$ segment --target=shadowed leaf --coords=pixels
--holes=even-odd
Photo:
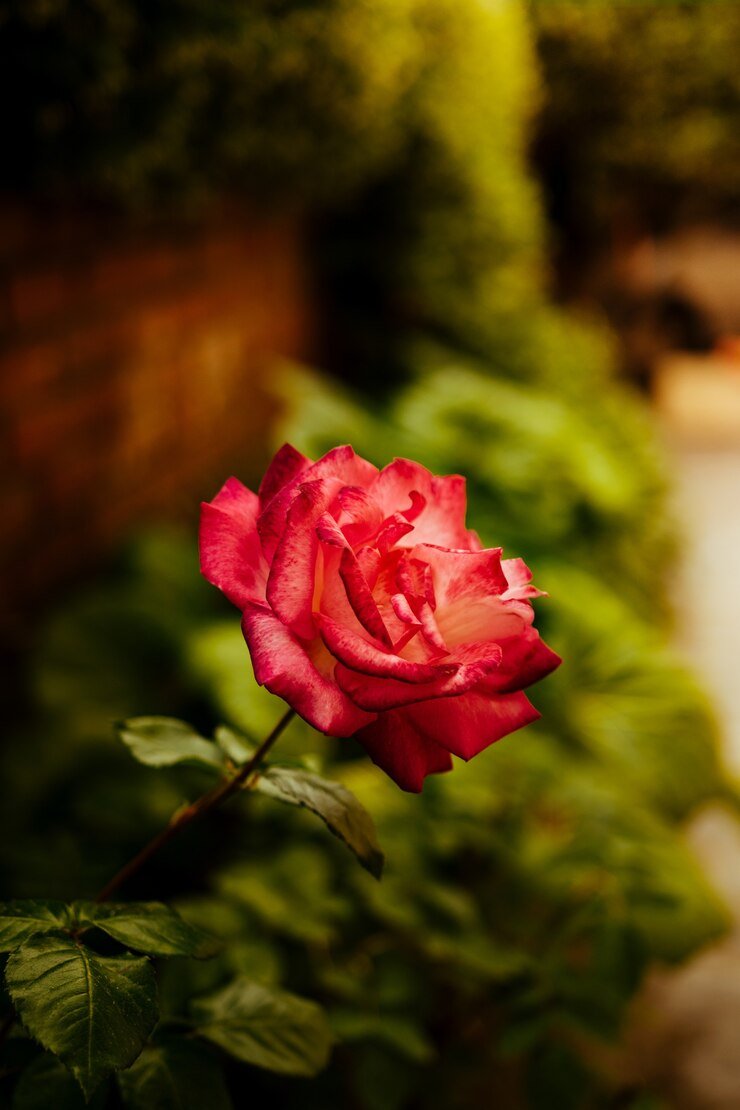
[[[323,1069],[328,1060],[332,1042],[332,1036],[324,1011],[314,1003],[289,993],[267,987],[240,976],[222,991],[193,1003],[192,1012],[198,1033],[238,1059],[265,1069],[290,1075],[313,1076]]]
[[[343,785],[298,768],[272,766],[259,777],[255,788],[262,793],[285,803],[310,810],[323,820],[332,833],[345,842],[365,869],[378,879],[381,875],[385,857],[378,843],[376,830],[370,815],[355,796]]]
[[[90,902],[74,903],[77,920],[82,927],[95,926],[125,946],[148,955],[161,957],[176,956],[206,957],[213,951],[213,942],[208,934],[184,921],[176,911],[161,903],[98,904]]]
[[[6,969],[7,987],[22,1023],[33,1037],[62,1060],[72,1072],[88,1098],[109,1071],[130,1066],[139,1054],[157,1019],[156,988],[152,966],[146,958],[126,954],[103,958],[70,938],[49,936],[32,939],[10,957]]]
[[[70,921],[67,908],[63,902],[48,900],[20,900],[10,902],[0,903],[0,952],[10,952],[21,946],[25,941],[36,935],[59,931],[69,927]]]
[[[174,1037],[160,1043],[147,1046],[132,1066],[117,1076],[124,1105],[128,1110],[229,1110],[232,1104],[218,1060],[205,1046]]]

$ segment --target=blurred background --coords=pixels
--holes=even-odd
[[[740,290],[740,3],[721,0],[168,0],[7,0],[1,5],[0,364],[3,715],[0,886],[4,897],[88,896],[202,783],[194,770],[160,778],[117,749],[110,722],[142,712],[185,716],[206,731],[222,720],[258,738],[279,716],[279,704],[254,686],[236,615],[197,575],[197,507],[233,472],[252,486],[283,439],[314,455],[345,441],[380,465],[399,454],[468,478],[471,527],[531,565],[550,598],[538,604],[538,625],[566,662],[533,696],[544,719],[409,799],[381,776],[350,742],[330,743],[297,723],[284,750],[316,751],[371,809],[390,863],[379,887],[299,815],[235,807],[167,852],[126,893],[167,898],[226,942],[217,959],[163,975],[162,998],[169,1011],[238,970],[316,997],[328,1007],[340,1042],[328,1072],[309,1085],[228,1065],[233,1103],[367,1110],[618,1107],[729,1110],[740,1105],[740,790]],[[0,1066],[0,1105],[11,1105],[17,1063]]]

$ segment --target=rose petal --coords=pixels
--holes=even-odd
[[[353,552],[348,548],[342,552],[339,573],[345,587],[348,599],[355,614],[362,625],[371,635],[390,648],[392,644],[391,638],[376,604],[372,593]]]
[[[333,577],[337,570],[348,602],[354,614],[364,629],[388,647],[392,647],[392,641],[363,570],[344,533],[330,514],[324,513],[319,520],[316,529],[318,540],[332,548],[341,550],[338,568],[335,560],[325,560],[325,570],[320,601],[321,608],[329,617],[341,620],[341,607],[338,603],[336,587]]]
[[[484,549],[480,551],[454,550],[433,544],[422,544],[412,549],[411,556],[431,566],[437,602],[437,609],[441,610],[460,601],[470,601],[474,603],[485,597],[502,595],[508,588],[508,582],[501,565],[501,548]]]
[[[481,695],[476,690],[458,697],[425,702],[413,706],[408,712],[416,727],[428,737],[461,758],[468,760],[502,737],[538,719],[540,714],[522,692],[496,696]]]
[[[263,558],[256,527],[259,504],[257,496],[232,476],[211,502],[202,504],[199,535],[200,565],[202,574],[240,608],[248,601],[264,599],[267,568]]]
[[[466,549],[476,549],[479,543],[477,535],[466,528],[465,523],[467,506],[466,499],[466,479],[458,475],[433,477],[430,492],[427,496],[427,506],[415,523],[414,541],[418,543],[433,543]]]
[[[539,681],[555,670],[563,660],[543,642],[536,630],[528,626],[520,635],[501,640],[499,644],[502,650],[502,661],[497,671],[487,676],[481,684],[481,689],[487,692],[506,693],[521,690]]]
[[[427,774],[449,771],[452,767],[452,761],[448,751],[433,742],[417,730],[404,710],[385,714],[356,734],[356,738],[363,746],[372,760],[404,790],[416,793],[420,792]]]
[[[291,445],[286,443],[278,451],[272,460],[261,482],[258,493],[261,506],[265,508],[281,489],[298,478],[301,473],[311,466],[311,461]]]
[[[546,596],[545,592],[540,590],[531,584],[532,573],[521,558],[502,560],[502,568],[507,580],[508,586],[502,597],[506,599],[524,599],[541,596]]]
[[[341,528],[348,542],[353,546],[366,542],[377,533],[382,524],[383,518],[380,508],[375,500],[368,494],[366,490],[358,487],[344,487],[340,493],[339,500],[342,509],[347,519],[342,519]]]
[[[350,446],[345,445],[333,449],[283,486],[264,509],[258,520],[258,530],[266,559],[271,560],[280,537],[284,530],[288,511],[297,494],[299,484],[323,479],[336,478],[341,479],[341,485],[355,485],[364,486],[371,482],[377,474],[377,468],[356,454]]]
[[[471,546],[471,537],[465,525],[466,503],[465,480],[458,475],[435,477],[426,468],[411,460],[398,458],[383,469],[368,491],[377,498],[385,515],[400,511],[414,521],[414,532],[411,538],[415,542],[432,542],[467,549]],[[411,515],[419,506],[418,497],[424,498],[425,504],[415,517]],[[411,511],[404,510],[403,505],[411,499]]]
[[[244,610],[242,627],[252,659],[255,677],[258,683],[282,698],[306,720],[321,732],[338,737],[348,737],[373,720],[373,715],[364,712],[354,705],[338,687],[331,677],[333,661],[327,657],[321,670],[317,665],[321,657],[311,657],[305,647],[299,643],[290,631],[267,606],[248,603]]]
[[[337,494],[340,484],[339,479],[325,479],[300,484],[298,493],[289,510],[285,527],[274,554],[267,582],[266,594],[268,601],[281,621],[305,639],[313,639],[316,633],[312,612],[319,538],[316,529],[317,523]]]
[[[454,674],[458,669],[455,664],[430,664],[406,659],[386,650],[324,614],[315,614],[322,639],[333,656],[350,668],[361,673],[361,676],[391,676],[410,684],[425,682]]]
[[[344,692],[360,707],[369,712],[383,712],[431,699],[444,699],[458,696],[478,686],[483,679],[498,667],[501,657],[499,649],[492,645],[492,654],[487,658],[458,666],[455,672],[450,674],[441,674],[435,679],[427,681],[405,681],[366,673],[361,674],[339,661],[335,669],[335,679]]]

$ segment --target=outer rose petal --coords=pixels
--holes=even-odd
[[[202,504],[199,536],[200,564],[203,575],[226,595],[232,603],[241,608],[249,601],[264,599],[267,567],[263,559],[256,526],[259,504],[257,496],[232,476],[211,502]]]
[[[544,592],[531,584],[532,573],[521,558],[502,560],[502,567],[508,583],[508,587],[504,596],[508,599],[523,599],[541,596],[546,596]]]
[[[395,459],[381,471],[369,491],[379,502],[385,516],[406,510],[413,491],[425,498],[425,506],[414,520],[414,531],[411,537],[412,542],[434,542],[467,549],[474,545],[476,537],[465,528],[466,499],[465,490],[465,479],[458,475],[436,477],[420,464],[407,459]]]
[[[560,665],[562,659],[544,643],[536,630],[528,626],[521,635],[499,641],[502,652],[502,662],[497,671],[487,676],[480,685],[480,689],[488,693],[507,693],[522,690],[544,678]]]
[[[416,727],[432,740],[467,761],[502,737],[538,719],[540,714],[522,692],[496,696],[491,696],[470,692],[460,697],[424,702],[407,710]]]
[[[271,692],[283,698],[306,720],[320,731],[332,736],[348,737],[372,721],[373,715],[362,711],[347,698],[330,676],[319,671],[306,650],[267,606],[248,603],[244,609],[242,627],[250,652],[256,680]]]
[[[271,462],[261,482],[258,492],[260,503],[263,509],[284,486],[296,478],[311,465],[310,460],[286,442],[278,451]]]
[[[431,740],[416,728],[409,714],[402,710],[383,714],[373,723],[357,733],[356,738],[363,746],[372,760],[404,790],[416,793],[420,792],[426,775],[451,770],[452,761],[448,751]]]

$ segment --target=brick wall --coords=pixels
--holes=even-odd
[[[260,380],[275,354],[310,359],[312,348],[310,296],[299,225],[289,222],[270,225],[242,213],[221,214],[202,226],[125,229],[111,218],[37,212],[5,205],[0,208],[0,510],[3,536],[0,563],[12,627],[38,602],[70,580],[79,578],[139,522],[166,517],[194,518],[198,500],[234,468],[244,474],[263,450],[270,403],[260,390]]]

